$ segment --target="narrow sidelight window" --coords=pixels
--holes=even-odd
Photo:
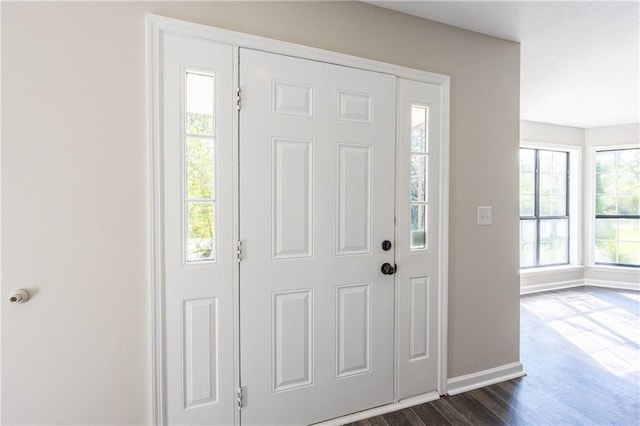
[[[640,267],[640,149],[623,149],[619,150],[596,151],[595,162],[596,191],[595,196],[595,263],[599,264]]]
[[[411,153],[410,206],[410,250],[419,250],[428,249],[428,165],[429,161],[428,147],[429,143],[428,138],[428,107],[412,105],[411,140]]]
[[[215,79],[214,75],[186,71],[185,77],[184,122],[183,143],[185,172],[184,197],[184,214],[186,219],[184,228],[185,236],[185,256],[187,262],[210,261],[215,260],[215,129]]]
[[[520,148],[520,267],[525,268],[560,265],[569,263],[569,208],[568,202],[569,156],[567,152],[536,149]]]

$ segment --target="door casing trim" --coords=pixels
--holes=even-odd
[[[145,108],[146,112],[147,242],[147,265],[149,354],[147,371],[150,378],[148,383],[149,419],[153,425],[163,425],[166,421],[165,403],[164,348],[163,251],[162,179],[161,150],[162,143],[161,120],[161,60],[160,41],[164,34],[205,40],[234,46],[233,68],[234,82],[237,88],[239,48],[246,48],[371,71],[390,74],[401,78],[440,85],[441,103],[440,197],[440,231],[438,236],[439,264],[438,303],[438,346],[439,350],[438,371],[438,392],[441,396],[447,392],[448,277],[449,165],[450,80],[449,76],[315,48],[217,28],[147,13],[145,17],[146,52],[145,58],[146,72],[146,93]],[[240,385],[239,346],[240,333],[239,320],[239,268],[235,267],[233,275],[234,313],[234,379],[236,388]],[[233,167],[234,211],[238,211],[238,114],[234,114],[233,129]],[[238,215],[233,222],[234,235],[239,235]],[[235,424],[239,424],[240,420],[236,409]]]

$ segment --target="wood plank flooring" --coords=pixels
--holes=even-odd
[[[528,376],[394,412],[349,424],[354,426],[449,425],[640,425],[640,293],[587,287],[525,296],[521,297],[521,359]]]

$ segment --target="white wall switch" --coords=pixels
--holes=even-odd
[[[477,225],[485,226],[488,225],[492,225],[492,206],[479,206],[477,210]]]

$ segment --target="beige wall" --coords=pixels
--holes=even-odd
[[[449,376],[453,377],[519,361],[518,212],[519,45],[359,3],[208,3],[11,3],[3,2],[2,23],[2,396],[2,422],[7,423],[147,423],[148,356],[145,233],[145,135],[144,12],[149,12],[450,75],[451,79],[451,153],[449,351]],[[37,292],[32,301],[19,307],[6,303],[9,290],[25,286]],[[476,206],[494,206],[494,226],[476,227]]]

